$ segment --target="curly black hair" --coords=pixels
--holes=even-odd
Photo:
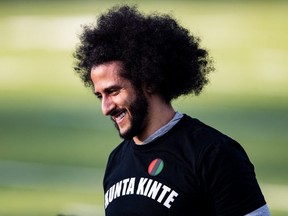
[[[191,93],[198,95],[208,82],[207,74],[214,70],[212,58],[208,55],[208,51],[199,46],[200,39],[190,34],[188,30],[180,26],[177,21],[167,14],[161,15],[154,13],[150,15],[145,15],[140,13],[135,6],[123,5],[125,6],[114,6],[108,12],[101,15],[97,20],[96,25],[87,25],[83,26],[83,32],[80,36],[80,41],[73,55],[76,60],[74,69],[80,76],[86,86],[94,87],[90,75],[91,68],[96,65],[115,60],[121,61],[124,65],[124,69],[121,75],[131,81],[136,88],[145,86],[154,92],[162,96],[167,103],[181,95],[187,95]]]

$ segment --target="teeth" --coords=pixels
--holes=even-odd
[[[120,121],[125,115],[125,112],[122,113],[116,117],[115,118],[116,121]]]

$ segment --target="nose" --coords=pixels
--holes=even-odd
[[[110,97],[102,97],[101,108],[102,108],[102,112],[105,116],[109,115],[114,108],[115,108],[115,104],[111,99]]]

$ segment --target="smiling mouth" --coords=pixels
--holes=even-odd
[[[113,120],[117,123],[121,122],[121,121],[125,116],[127,112],[127,111],[124,110],[124,111],[117,112],[117,114],[114,114],[112,117]]]

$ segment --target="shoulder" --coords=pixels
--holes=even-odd
[[[230,137],[196,119],[186,116],[181,124],[182,131],[194,142],[193,146],[193,150],[197,149],[197,155],[196,168],[198,176],[207,187],[208,195],[211,199],[218,203],[217,207],[217,211],[220,214],[239,215],[239,214],[243,215],[265,204],[265,200],[257,181],[253,165],[243,147],[236,141]]]
[[[219,168],[224,169],[235,169],[235,167],[241,168],[244,171],[248,169],[253,171],[253,166],[246,152],[239,142],[230,137],[214,128],[204,123],[197,119],[185,115],[178,123],[174,129],[174,132],[170,134],[169,139],[173,141],[168,145],[173,148],[173,151],[178,152],[182,152],[182,157],[189,161],[193,161],[198,170],[202,170],[201,172],[206,169],[219,170]],[[218,169],[216,167],[218,164]],[[206,171],[210,172],[209,170]]]
[[[184,114],[183,118],[177,123],[171,132],[171,136],[180,139],[184,141],[188,144],[196,148],[200,148],[203,150],[213,148],[217,148],[217,146],[223,146],[223,148],[228,147],[233,147],[239,148],[243,150],[239,143],[230,137],[216,129],[208,125],[197,119]]]

